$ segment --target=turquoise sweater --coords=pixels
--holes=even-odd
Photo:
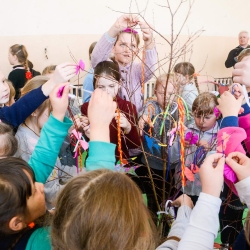
[[[63,123],[52,116],[51,114],[47,122],[43,127],[41,133],[40,138],[34,150],[30,159],[29,164],[32,168],[35,173],[35,177],[37,182],[45,183],[50,174],[54,167],[60,149],[65,137],[68,133],[68,129],[70,128],[73,123],[67,118],[65,117]],[[104,168],[112,170],[114,169],[115,161],[115,149],[116,145],[109,143],[97,141],[90,141],[89,144],[89,156],[86,162],[86,167],[87,171],[95,170],[100,168]],[[43,250],[52,249],[50,241],[49,228],[39,228],[32,233],[25,250]]]

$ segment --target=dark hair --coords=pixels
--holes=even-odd
[[[12,127],[2,122],[0,122],[0,139],[1,143],[0,150],[0,157],[14,156],[17,150],[18,144],[17,140],[14,135]]]
[[[194,101],[192,107],[192,112],[197,116],[204,116],[209,115],[214,113],[214,107],[218,105],[219,104],[216,96],[213,94],[209,92],[205,92],[200,94],[199,94]]]
[[[94,75],[93,84],[95,89],[96,87],[96,82],[97,78],[104,75],[105,76],[114,78],[117,82],[119,82],[121,78],[121,74],[120,73],[118,63],[117,63],[113,61],[105,61],[98,63],[94,70]]]
[[[91,60],[91,55],[95,46],[97,43],[98,42],[94,42],[90,45],[89,50],[89,60]]]
[[[191,63],[187,62],[183,62],[176,64],[174,68],[174,72],[177,73],[182,74],[184,76],[188,76],[190,81],[193,77],[194,79],[196,88],[197,88],[199,94],[200,92],[199,86],[198,83],[197,76],[195,74],[195,69],[193,65]]]
[[[14,217],[18,215],[27,214],[27,200],[32,194],[32,185],[29,178],[24,170],[30,175],[33,182],[35,182],[35,176],[33,171],[31,167],[24,160],[12,157],[0,159],[0,226],[0,234],[7,234],[14,233],[9,229],[8,225],[10,220]]]
[[[12,55],[16,55],[18,59],[18,62],[26,69],[24,70],[29,70],[28,53],[25,46],[24,45],[16,44],[10,47],[10,51]]]

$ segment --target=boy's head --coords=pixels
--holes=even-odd
[[[133,59],[133,57],[138,51],[138,47],[140,43],[140,39],[137,31],[134,30],[130,28],[128,28],[124,30],[118,35],[112,51],[117,62],[122,65],[125,66],[130,63]]]
[[[214,108],[218,105],[218,101],[216,96],[214,94],[207,92],[205,92],[201,94],[197,96],[197,97],[194,101],[192,107],[192,113],[193,113],[196,126],[202,131],[207,131],[214,127],[216,123],[217,118],[214,112]]]
[[[175,99],[175,95],[177,92],[176,86],[176,82],[175,75],[173,74],[169,75],[168,83],[167,85],[166,96],[164,97],[165,88],[166,88],[167,75],[165,74],[160,76],[159,76],[156,81],[155,88],[155,95],[157,99],[157,101],[161,107],[161,108],[165,108],[163,107],[164,103],[164,99],[166,99],[166,103],[170,102],[168,101],[172,101]]]
[[[94,81],[93,79],[94,88],[99,88],[103,90],[103,91],[107,91],[114,98],[117,94],[120,87],[120,83],[121,77],[118,64],[112,61],[104,61],[102,62],[101,62],[95,67],[94,72]]]

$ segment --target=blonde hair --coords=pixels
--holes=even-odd
[[[250,48],[245,48],[247,49],[242,50],[239,55],[238,58],[238,62],[239,62],[245,57],[250,55]]]
[[[12,55],[16,55],[19,63],[26,69],[24,70],[29,70],[28,55],[28,53],[25,46],[20,44],[16,44],[10,47],[10,52]]]
[[[53,217],[51,229],[52,245],[55,250],[71,249],[78,250],[78,249],[99,250],[115,249],[124,250],[131,249],[150,250],[155,249],[157,240],[155,226],[143,201],[142,195],[139,189],[133,181],[127,176],[121,173],[109,171],[105,169],[93,171],[77,177],[68,182],[57,198],[56,207],[57,208]]]
[[[165,88],[167,80],[167,76],[168,76],[167,74],[163,74],[158,77],[157,76],[156,82],[154,87],[154,91],[156,91],[159,86],[163,86],[161,87]],[[176,95],[179,91],[179,87],[177,83],[177,79],[175,73],[171,73],[170,75],[169,73],[168,82],[170,82],[174,87]]]
[[[45,76],[36,76],[26,83],[24,87],[21,90],[21,97],[22,97],[31,91],[40,87],[49,80],[49,78]],[[51,107],[50,100],[48,99],[42,103],[37,109],[38,113],[37,118],[39,118],[48,107],[49,111],[49,113],[52,109],[52,105]]]
[[[42,72],[42,75],[45,76],[54,72],[56,68],[57,65],[50,65],[46,67],[45,67]]]
[[[6,105],[11,106],[12,104],[14,103],[12,103],[14,98],[16,94],[15,88],[13,86],[12,82],[8,80],[6,80],[7,83],[9,87],[10,91],[9,99],[9,103]]]

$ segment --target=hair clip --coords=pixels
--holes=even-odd
[[[138,32],[137,31],[133,29],[128,27],[129,28],[124,29],[123,32],[128,33],[138,34]]]
[[[22,47],[22,44],[19,44],[20,47]]]

